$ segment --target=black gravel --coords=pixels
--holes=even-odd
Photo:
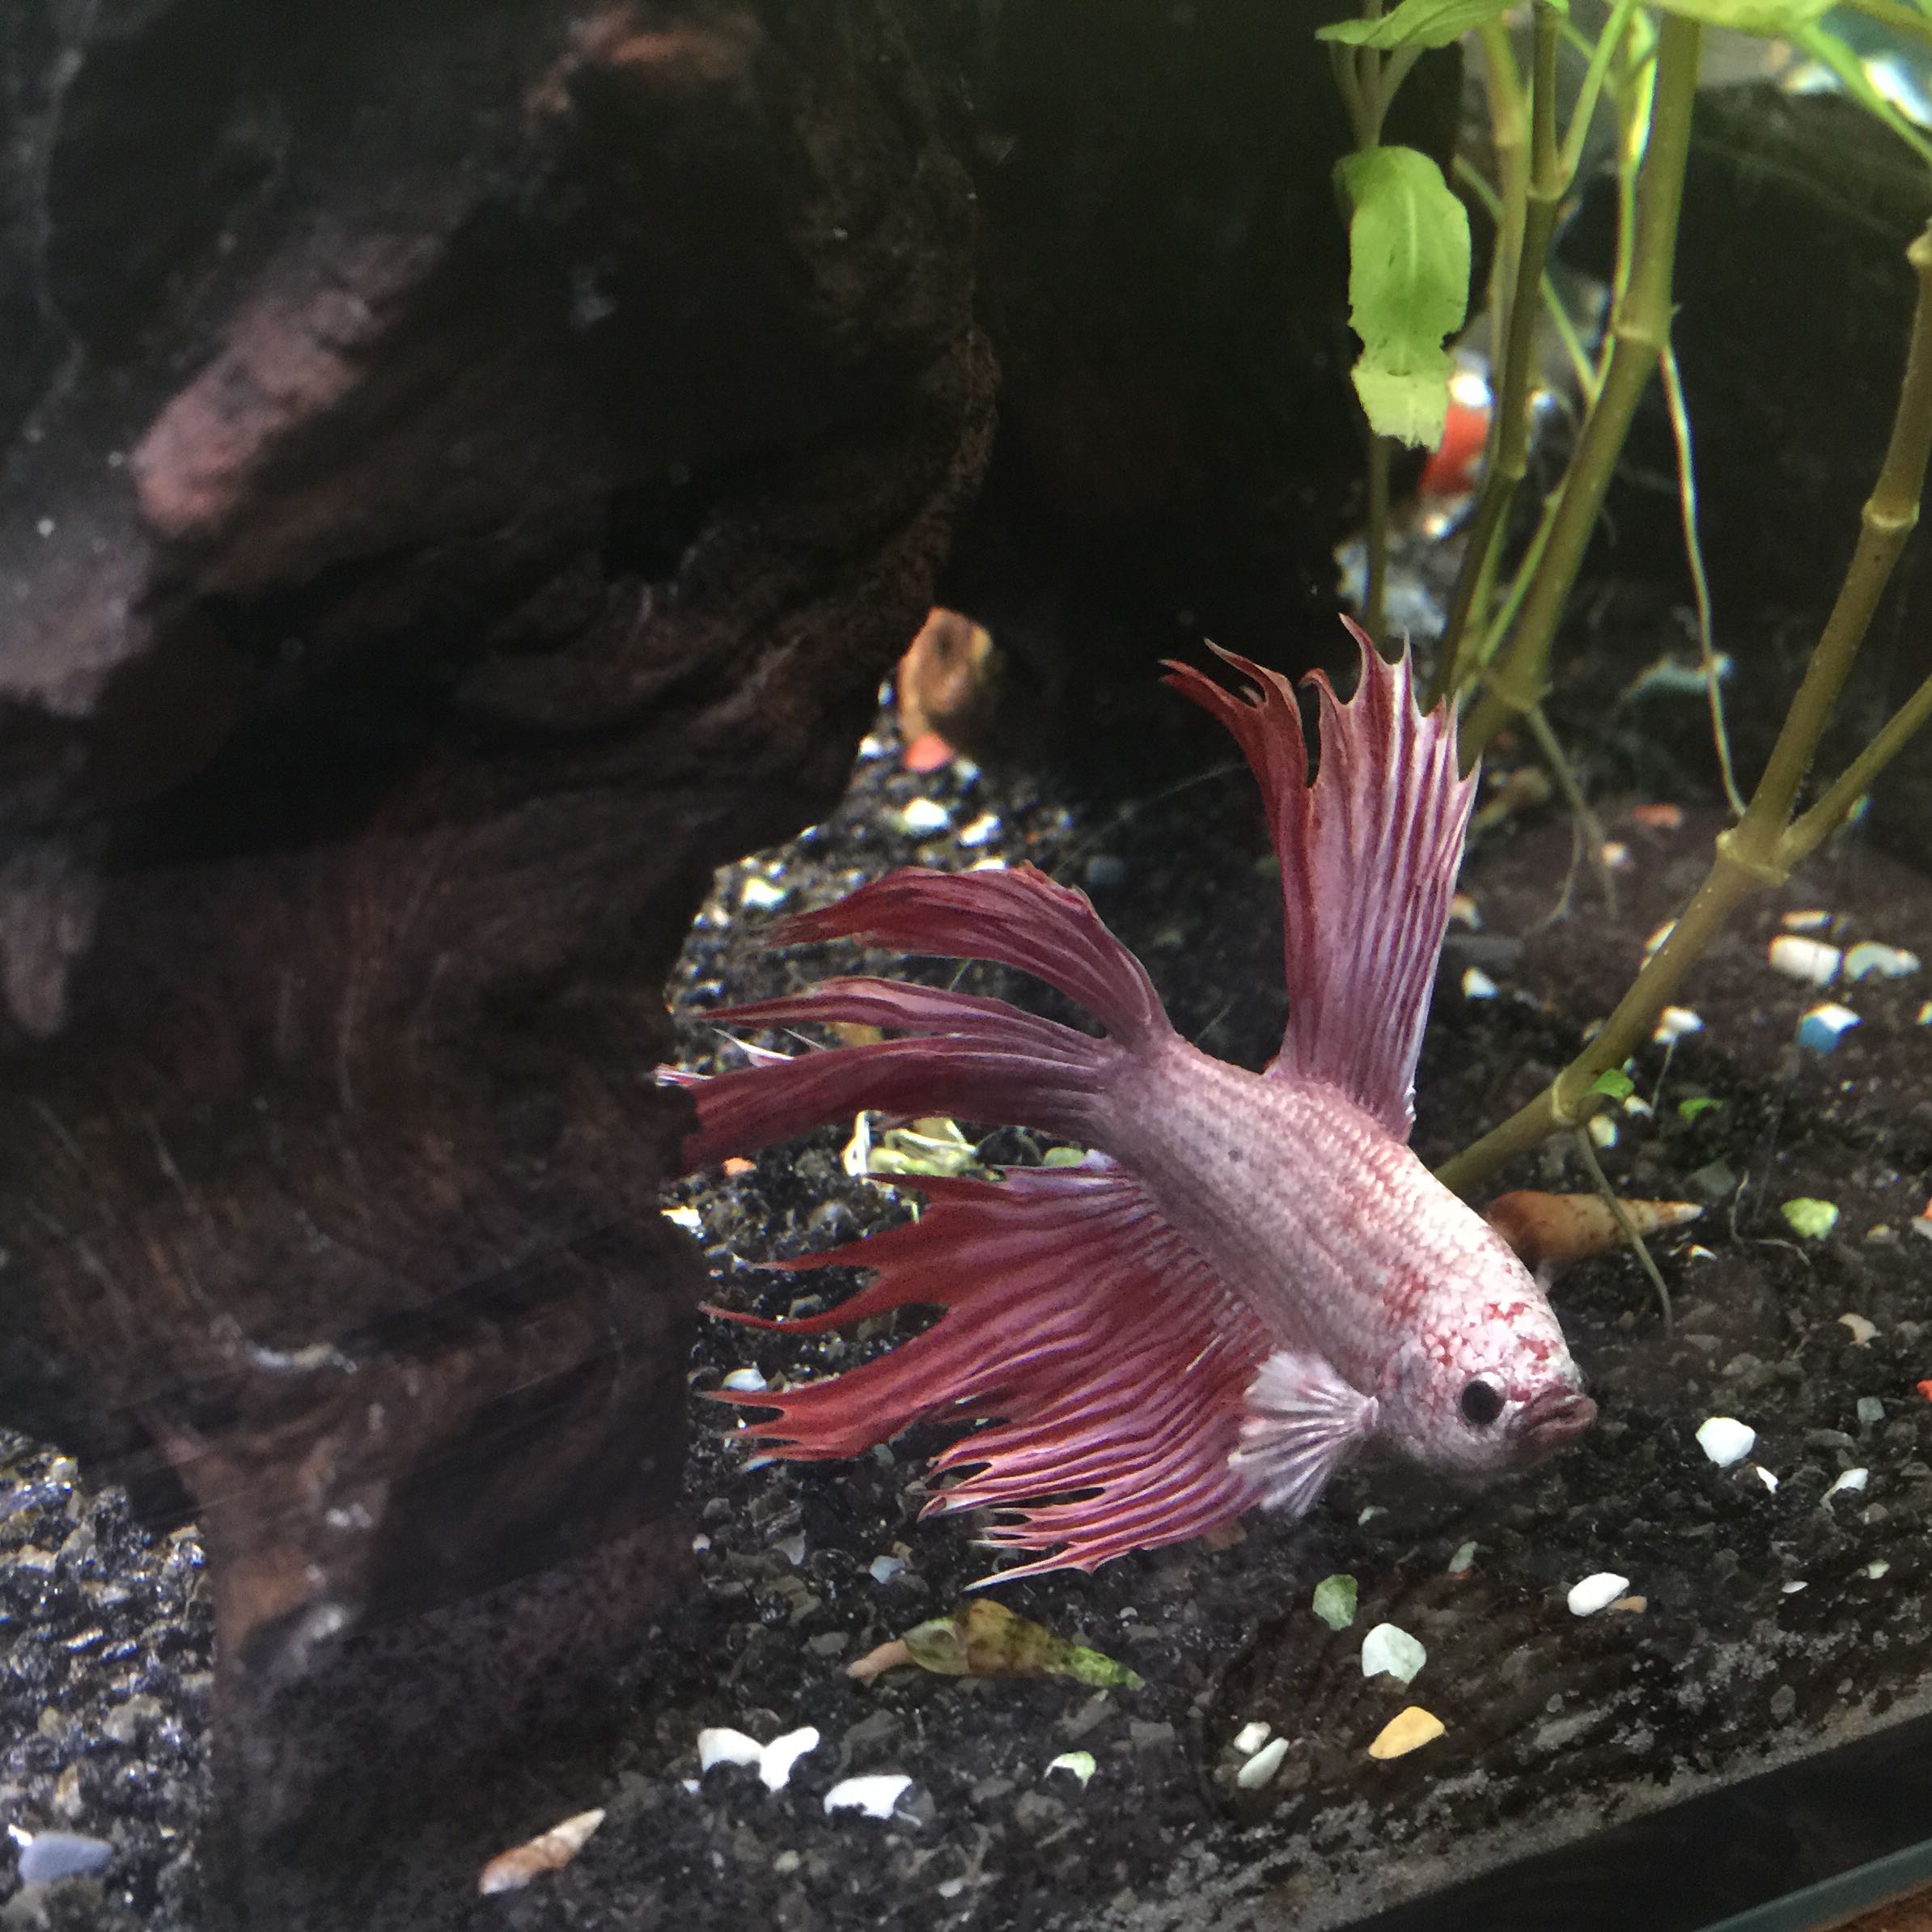
[[[1417,1888],[1919,1707],[1932,1645],[1923,1550],[1932,1502],[1932,1246],[1912,1227],[1932,1189],[1932,1031],[1917,1019],[1927,976],[1837,990],[1863,1020],[1828,1058],[1790,1044],[1811,992],[1771,974],[1764,952],[1781,909],[1827,908],[1847,938],[1877,938],[1932,957],[1932,892],[1922,875],[1849,845],[1752,915],[1693,982],[1704,1031],[1638,1058],[1638,1097],[1604,1162],[1626,1193],[1708,1202],[1704,1219],[1657,1248],[1678,1309],[1667,1333],[1635,1264],[1617,1256],[1574,1269],[1555,1297],[1604,1414],[1583,1445],[1527,1478],[1475,1495],[1391,1470],[1350,1471],[1299,1528],[1257,1520],[1227,1547],[1191,1545],[1001,1591],[1013,1608],[1133,1664],[1144,1687],[1098,1693],[1066,1681],[848,1676],[853,1658],[958,1600],[989,1563],[960,1523],[915,1523],[931,1438],[908,1438],[852,1465],[747,1465],[727,1409],[701,1401],[686,1495],[701,1587],[640,1642],[625,1739],[601,1787],[555,1793],[557,1817],[600,1805],[607,1819],[574,1863],[519,1894],[450,1904],[450,1926],[718,1928],[1334,1926]],[[1227,1058],[1259,1065],[1280,1035],[1279,913],[1249,781],[1225,772],[1123,814],[958,767],[924,779],[901,773],[887,735],[870,744],[845,804],[793,846],[722,874],[676,985],[693,1066],[730,1057],[703,1010],[799,984],[851,950],[778,955],[762,942],[767,900],[816,905],[896,863],[1032,858],[1089,890],[1153,972],[1182,1028]],[[0,1523],[8,1752],[0,1820],[99,1833],[117,1849],[106,1879],[57,1888],[51,1923],[196,1925],[186,1841],[202,1801],[197,1727],[208,1654],[193,1539],[150,1543],[45,1456],[16,1447],[4,1480],[26,1486]],[[1518,815],[1484,840],[1464,876],[1484,924],[1452,943],[1421,1077],[1418,1145],[1438,1159],[1535,1091],[1628,981],[1647,936],[1693,884],[1713,821],[1664,830],[1608,814],[1633,858],[1613,918],[1582,887],[1554,920],[1573,851],[1570,827],[1546,807]],[[908,1212],[909,1196],[843,1173],[836,1131],[683,1188],[728,1305],[775,1313],[845,1292],[854,1277],[774,1275],[754,1265],[846,1240]],[[799,1342],[713,1323],[693,1371],[701,1392],[737,1368],[794,1377],[850,1364],[917,1322]],[[822,1739],[777,1794],[741,1767],[697,1773],[698,1731],[727,1725],[763,1739],[809,1724]],[[1360,1676],[1360,1638],[1385,1618],[1422,1640],[1430,1660],[1409,1688]],[[835,1780],[877,1770],[913,1780],[889,1821],[823,1810]],[[1447,1735],[1409,1758],[1371,1762],[1368,1741],[1409,1702],[1441,1717]],[[1263,1790],[1239,1789],[1232,1737],[1253,1720],[1289,1740],[1282,1769]],[[1734,1414],[1759,1431],[1752,1457],[1720,1471],[1693,1439],[1711,1413]],[[1604,1569],[1624,1574],[1643,1606],[1573,1617],[1568,1587]],[[1336,1571],[1358,1580],[1356,1625],[1332,1633],[1308,1609],[1313,1584]],[[1828,1239],[1800,1239],[1780,1211],[1796,1195],[1831,1199],[1841,1216]],[[1574,1151],[1553,1146],[1510,1184],[1584,1185]],[[944,807],[943,830],[908,832],[893,815],[917,799]],[[1011,975],[972,967],[966,983],[1054,1005]],[[989,1161],[1037,1158],[1026,1136],[989,1138]],[[1094,1755],[1091,1782],[1046,1766],[1069,1750]],[[1460,990],[1472,963],[1497,985],[1489,999]],[[1824,1492],[1848,1468],[1868,1472],[1862,1491]]]

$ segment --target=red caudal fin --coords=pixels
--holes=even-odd
[[[1157,994],[1138,960],[1108,932],[1083,894],[1057,885],[1031,867],[954,875],[911,868],[896,872],[828,907],[785,921],[777,933],[781,943],[859,936],[913,951],[989,960],[1031,972],[1084,1005],[1109,1031],[1102,1040],[996,1000],[876,978],[832,979],[800,994],[709,1015],[729,1023],[762,1027],[807,1022],[866,1024],[910,1036],[851,1048],[814,1049],[705,1080],[669,1071],[664,1078],[693,1091],[700,1124],[683,1151],[688,1171],[871,1108],[905,1116],[941,1113],[1034,1128],[1087,1142],[1095,1139],[1109,1075],[1122,1056],[1168,1027]]]
[[[960,1476],[926,1504],[926,1514],[988,1507],[996,1513],[985,1540],[1000,1549],[1048,1553],[998,1580],[1061,1568],[1090,1570],[1116,1555],[1196,1536],[1232,1520],[1256,1496],[1253,1477],[1230,1460],[1240,1443],[1244,1392],[1269,1350],[1264,1332],[1165,1221],[1137,1181],[1109,1163],[1078,1168],[1014,1171],[1004,1182],[922,1179],[928,1205],[919,1220],[790,1267],[858,1265],[876,1271],[868,1286],[830,1312],[790,1322],[748,1321],[788,1332],[817,1332],[906,1305],[936,1305],[945,1311],[934,1327],[862,1366],[792,1390],[731,1399],[779,1412],[748,1431],[780,1456],[803,1459],[854,1457],[918,1421],[977,1423],[934,1461],[934,1474]]]
[[[1332,1081],[1404,1139],[1413,1121],[1413,1079],[1476,781],[1458,776],[1455,718],[1445,705],[1424,715],[1416,707],[1409,659],[1388,664],[1352,624],[1363,663],[1358,688],[1345,704],[1320,672],[1312,676],[1320,708],[1320,770],[1310,785],[1299,708],[1289,680],[1225,650],[1215,653],[1252,686],[1236,695],[1192,667],[1172,665],[1167,681],[1214,714],[1236,737],[1261,787],[1286,900],[1285,963],[1290,1007],[1285,1044],[1273,1070]]]

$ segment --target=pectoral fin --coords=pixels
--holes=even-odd
[[[1252,1483],[1257,1502],[1297,1518],[1308,1512],[1332,1477],[1373,1433],[1379,1404],[1345,1382],[1325,1359],[1318,1355],[1279,1350],[1268,1356],[1246,1391],[1247,1415],[1242,1422],[1240,1446],[1231,1458],[1231,1465]]]

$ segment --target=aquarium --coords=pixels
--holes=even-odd
[[[1917,520],[1932,438],[1932,23],[1897,0],[1143,4],[564,4],[66,9],[28,0],[6,30],[0,332],[0,1919],[93,1932],[644,1926],[1425,1932],[1638,1925],[1662,1932],[1894,1932],[1932,1882],[1932,1642],[1924,1544],[1932,1495],[1932,664]]]

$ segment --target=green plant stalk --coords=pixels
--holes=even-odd
[[[1679,472],[1680,517],[1687,561],[1692,578],[1701,654],[1714,748],[1727,800],[1735,816],[1741,817],[1747,807],[1737,786],[1730,748],[1714,634],[1713,605],[1701,550],[1692,426],[1683,391],[1680,369],[1674,350],[1667,345],[1660,360],[1660,368],[1672,430]]]
[[[1767,765],[1740,823],[1718,836],[1710,872],[1599,1033],[1540,1095],[1438,1171],[1446,1184],[1463,1192],[1553,1133],[1580,1125],[1595,1107],[1595,1081],[1634,1053],[1735,907],[1761,888],[1782,884],[1794,866],[1815,849],[1843,820],[1881,770],[1932,717],[1932,677],[1921,684],[1810,809],[1794,820],[1792,808],[1831,712],[1904,544],[1917,522],[1932,443],[1932,225],[1907,250],[1919,285],[1905,370],[1884,462],[1863,512],[1858,546]]]
[[[1489,284],[1491,366],[1502,366],[1511,294],[1516,284],[1515,260],[1524,223],[1529,172],[1529,108],[1507,30],[1499,19],[1491,19],[1477,30],[1486,70],[1485,87],[1498,185],[1496,202],[1491,211],[1497,228]]]
[[[1552,276],[1546,271],[1541,279],[1540,291],[1544,311],[1562,345],[1578,391],[1587,405],[1595,396],[1597,375],[1594,363],[1584,350],[1574,324],[1559,295]],[[1452,163],[1455,177],[1484,208],[1500,233],[1502,218],[1502,201],[1494,187],[1477,172],[1465,155],[1458,153]],[[1491,322],[1495,320],[1495,299],[1493,294]],[[1500,366],[1500,354],[1492,358]]]
[[[1674,259],[1701,36],[1698,23],[1667,14],[1660,28],[1650,136],[1638,182],[1633,255],[1629,288],[1612,324],[1612,345],[1602,389],[1586,421],[1543,557],[1525,598],[1515,630],[1464,718],[1461,737],[1463,765],[1468,769],[1510,718],[1541,701],[1554,634],[1598,518],[1634,412],[1668,339]]]
[[[1426,705],[1460,685],[1467,674],[1466,641],[1481,586],[1493,579],[1493,556],[1506,533],[1508,511],[1527,467],[1532,404],[1531,379],[1535,366],[1539,302],[1550,245],[1567,182],[1562,173],[1556,122],[1557,63],[1562,16],[1549,0],[1536,0],[1530,100],[1532,126],[1529,177],[1503,338],[1503,357],[1492,417],[1489,456],[1450,602]]]
[[[1570,811],[1580,842],[1584,845],[1587,866],[1595,876],[1610,917],[1616,917],[1617,900],[1615,878],[1605,854],[1606,834],[1540,705],[1525,714],[1525,719]]]
[[[1617,0],[1591,53],[1585,75],[1572,107],[1570,123],[1565,141],[1561,164],[1566,183],[1574,181],[1580,165],[1596,107],[1613,61],[1619,57],[1638,0]]]
[[[1611,1185],[1595,1152],[1587,1127],[1574,1130],[1578,1150],[1596,1190],[1650,1282],[1658,1299],[1663,1328],[1667,1331],[1672,1324],[1673,1309],[1668,1287],[1626,1206]]]

